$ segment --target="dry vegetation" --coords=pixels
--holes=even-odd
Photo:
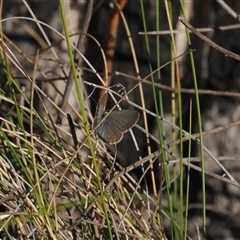
[[[19,5],[32,16],[27,19],[26,15],[2,14],[0,53],[1,58],[0,103],[0,209],[0,239],[174,239],[203,238],[208,231],[208,211],[218,211],[219,203],[205,206],[211,196],[204,187],[210,176],[213,189],[220,182],[235,190],[240,187],[235,170],[230,163],[240,161],[235,155],[217,155],[210,147],[212,143],[208,138],[239,126],[239,121],[220,123],[218,127],[211,127],[204,132],[199,131],[192,133],[191,121],[194,113],[202,114],[195,101],[188,101],[189,111],[187,115],[189,120],[188,130],[183,130],[182,122],[166,113],[166,117],[144,104],[153,96],[151,85],[158,95],[160,90],[173,98],[171,113],[182,117],[181,94],[186,94],[195,99],[203,95],[239,98],[239,93],[230,91],[222,91],[181,88],[181,59],[196,54],[191,50],[178,57],[172,57],[154,69],[145,77],[136,77],[128,72],[116,72],[112,66],[117,42],[110,38],[107,42],[105,50],[92,36],[81,35],[74,18],[78,8],[82,23],[81,30],[87,33],[90,17],[102,7],[98,3],[92,11],[90,2],[65,3],[65,12],[61,16],[59,8],[55,22],[42,24],[37,12],[31,13],[31,6],[23,1],[19,1]],[[92,99],[97,100],[106,89],[126,108],[136,108],[141,114],[141,119],[138,124],[119,148],[96,139],[90,129],[94,118],[95,105],[90,108]],[[113,37],[118,35],[119,22],[126,20],[122,11],[117,10],[125,8],[128,3],[111,1],[107,5],[112,12],[108,31]],[[200,173],[200,188],[198,194],[202,201],[188,206],[189,190],[191,169]],[[170,67],[175,71],[173,85],[154,84],[150,80],[158,70]],[[95,41],[103,67],[102,71],[97,70],[86,56],[86,45],[87,41]],[[223,48],[203,36],[201,40],[238,61],[239,56]],[[192,216],[190,224],[186,213],[192,209],[200,209],[201,214]],[[116,86],[111,76],[128,78],[127,84],[121,82]],[[199,157],[194,158],[190,144],[196,144]],[[182,18],[181,21],[200,37],[200,33]],[[65,90],[72,83],[71,91],[64,104],[64,96],[68,95]],[[183,155],[183,143],[187,144],[188,155]],[[236,198],[232,198],[235,210],[239,204]],[[16,39],[12,31],[16,31],[22,39]],[[227,203],[220,213],[227,214]],[[138,55],[132,45],[131,49],[133,56]],[[171,28],[168,33],[169,40],[174,32]],[[231,216],[232,220],[236,218],[238,209]],[[154,129],[148,121],[151,115]],[[1,2],[1,9],[9,8]],[[62,29],[68,27],[69,35]],[[140,149],[147,148],[145,155]],[[126,158],[130,159],[131,163],[126,163]],[[117,104],[112,104],[111,109],[115,108]],[[174,46],[171,50],[175,52],[176,42]],[[155,101],[156,110],[160,108]],[[208,168],[210,162],[215,166]],[[27,45],[22,44],[30,39]],[[108,76],[107,72],[115,72]],[[170,12],[166,6],[165,12]],[[64,15],[67,23],[63,22]]]

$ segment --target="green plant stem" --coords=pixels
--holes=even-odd
[[[108,227],[109,235],[110,239],[113,239],[112,231],[111,226],[108,215],[107,206],[105,200],[105,196],[103,190],[103,188],[100,177],[96,158],[92,140],[91,141],[90,134],[90,128],[87,119],[87,117],[82,96],[80,85],[79,81],[82,79],[78,79],[82,76],[78,76],[76,67],[75,66],[74,62],[74,58],[71,45],[67,27],[66,16],[63,4],[63,0],[59,0],[60,9],[66,40],[68,51],[69,56],[70,60],[71,68],[73,75],[74,81],[76,88],[78,99],[79,104],[82,115],[83,121],[85,123],[84,126],[88,140],[88,143],[91,154],[93,161],[95,171],[97,178],[97,183],[99,187],[100,195],[102,201],[104,214],[106,219],[106,222]]]
[[[203,234],[205,240],[206,232],[206,192],[205,185],[206,187],[205,178],[205,168],[204,155],[203,144],[202,127],[201,112],[199,98],[198,89],[196,72],[193,54],[194,53],[190,52],[190,60],[191,64],[193,81],[194,85],[195,95],[196,104],[197,114],[198,124],[199,132],[200,152],[201,166],[202,170],[201,174],[202,182],[202,207],[203,207],[202,212]],[[189,46],[192,46],[191,41],[190,35],[188,30],[186,27],[186,33],[187,39]],[[183,2],[184,1],[180,0],[181,7],[183,16],[185,17]]]
[[[166,163],[167,161],[167,155],[164,149],[164,143],[165,139],[164,132],[164,126],[162,122],[159,117],[157,117],[157,121],[158,131],[160,142],[160,146],[162,154],[162,162],[164,171],[164,175],[166,182],[166,186],[167,194],[168,204],[170,215],[171,222],[174,223],[172,197],[171,193],[170,178],[169,169]],[[162,103],[162,96],[160,91],[159,94],[159,99],[160,103],[158,105],[156,90],[155,88],[153,75],[151,75],[152,86],[154,102],[156,114],[158,116],[164,117],[160,114],[163,114],[163,107],[161,107]],[[148,39],[146,21],[144,7],[143,0],[140,0],[140,3],[143,21],[143,26],[145,34],[145,40],[149,59],[151,55],[150,48],[150,47]],[[171,224],[171,231],[173,237],[174,235],[175,229],[174,224]],[[149,66],[150,72],[154,72],[153,71],[151,64],[149,62]],[[160,113],[159,111],[160,108]]]

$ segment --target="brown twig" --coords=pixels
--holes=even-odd
[[[188,29],[205,42],[207,43],[218,51],[222,53],[226,56],[228,56],[237,60],[240,61],[240,55],[234,53],[220,46],[202,34],[198,31],[191,25],[182,17],[179,17],[179,19]]]
[[[235,29],[239,29],[240,28],[240,24],[238,23],[239,24],[234,24],[223,26],[218,26],[210,28],[196,28],[196,30],[202,33],[205,32],[213,32],[217,30],[223,31],[227,31]],[[139,35],[145,35],[143,34],[152,35],[168,35],[172,32],[173,34],[184,33],[185,31],[184,29],[180,29],[178,30],[176,29],[171,31],[169,30],[153,31],[149,31],[145,33],[146,32],[138,32]]]
[[[240,15],[236,13],[233,9],[229,7],[230,6],[226,4],[225,1],[221,0],[216,0],[216,2],[218,2],[221,7],[231,16],[235,19],[239,21],[240,21]]]
[[[153,83],[150,81],[146,79],[140,79],[136,77],[125,73],[119,72],[116,71],[115,74],[121,76],[132,79],[139,82],[140,81],[142,81],[144,83],[152,86],[153,85],[158,88],[161,89],[172,92],[178,92],[178,90],[177,88],[173,88],[169,86],[158,83]],[[224,91],[211,90],[199,89],[198,92],[198,94],[207,95],[222,96],[231,97],[240,98],[240,93],[236,92]],[[193,89],[181,88],[181,93],[193,94],[197,94],[196,93],[195,89]]]
[[[109,37],[106,50],[106,58],[107,66],[106,66],[109,73],[111,73],[113,68],[113,60],[115,52],[116,46],[117,36],[118,32],[119,20],[120,15],[119,12],[122,11],[122,10],[127,2],[126,0],[119,0],[118,7],[115,6],[114,9],[113,13],[111,17],[109,31]],[[111,74],[107,76],[105,76],[104,81],[105,82],[107,87],[109,87],[111,84],[112,79]],[[105,92],[105,90],[101,90],[100,94],[100,98]]]

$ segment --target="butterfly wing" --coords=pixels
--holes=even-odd
[[[108,97],[108,93],[105,93],[100,99],[97,106],[95,113],[95,117],[100,116],[102,116],[105,112],[106,105]]]
[[[110,144],[114,144],[120,142],[123,137],[123,133],[117,129],[115,125],[110,121],[109,122],[108,116],[99,126],[97,129],[97,135],[101,137],[104,140]]]
[[[113,125],[114,125],[116,129],[123,133],[126,132],[134,126],[137,122],[139,118],[139,112],[132,110],[116,110],[112,112],[111,112],[109,116],[105,119],[109,122]]]
[[[92,129],[94,129],[99,125],[99,127],[98,128],[94,133],[95,136],[99,135],[98,134],[98,130],[101,126],[100,123],[103,119],[106,114],[105,115],[105,111],[108,95],[106,92],[100,99],[95,112],[95,117],[92,125]]]
[[[102,96],[102,97],[99,102],[97,107],[93,124],[92,128],[95,129],[97,125],[99,125],[97,129],[96,130],[95,135],[99,136],[104,140],[109,143],[112,144],[120,142],[123,137],[123,133],[127,131],[133,127],[135,125],[139,118],[139,114],[137,111],[131,110],[116,110],[112,112],[104,119],[105,114],[106,116],[105,109],[108,96],[108,94],[107,93]]]

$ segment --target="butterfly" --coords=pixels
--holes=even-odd
[[[98,126],[96,130],[95,131],[95,135],[98,136],[106,142],[110,144],[114,144],[118,143],[122,140],[123,136],[124,133],[128,131],[136,124],[138,120],[140,115],[138,111],[132,110],[114,110],[107,116],[105,116],[109,113],[105,110],[108,97],[108,93],[105,93],[100,99],[96,109],[95,116],[92,127],[92,129],[95,129],[97,125]]]

